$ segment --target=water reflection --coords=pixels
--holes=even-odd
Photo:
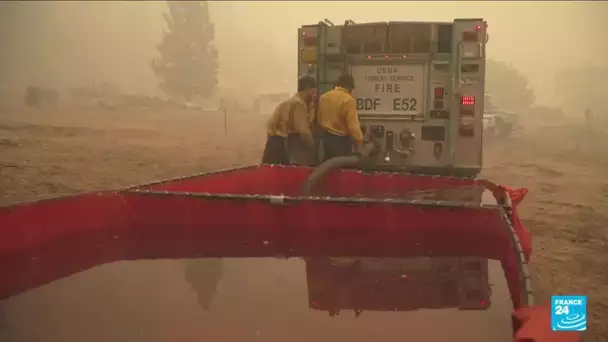
[[[296,258],[286,259],[264,258],[232,258],[228,259],[199,259],[184,261],[165,260],[124,262],[98,267],[1,302],[6,314],[5,330],[0,331],[0,341],[22,342],[109,341],[312,341],[512,341],[510,315],[512,310],[505,279],[499,262],[467,258]]]
[[[218,258],[204,258],[202,259],[193,259],[185,261],[185,278],[197,295],[198,301],[201,307],[206,310],[210,308],[211,303],[217,291],[218,284],[222,276],[222,259]]]
[[[336,258],[310,259],[306,261],[306,266],[309,306],[314,309],[326,310],[333,316],[338,315],[342,309],[352,310],[357,318],[364,310],[385,311],[406,311],[424,309],[471,309],[484,310],[490,308],[490,286],[488,276],[488,260],[476,258],[423,258]]]

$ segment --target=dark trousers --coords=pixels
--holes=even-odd
[[[321,135],[323,150],[323,161],[336,157],[352,155],[353,153],[353,145],[354,147],[353,139],[349,136],[340,136],[333,134],[327,130],[323,130]]]
[[[276,136],[272,136],[268,135],[266,145],[263,153],[262,162],[264,164],[277,164],[284,165],[289,164],[289,161],[286,148],[286,140],[284,137]]]
[[[311,166],[315,164],[315,152],[314,147],[309,144],[302,136],[298,135],[289,135],[287,138],[287,152],[290,164],[295,165]]]

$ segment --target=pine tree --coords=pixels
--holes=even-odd
[[[217,84],[217,76],[218,62],[217,51],[213,43],[214,35],[214,28],[209,19],[208,5],[207,1],[167,1],[169,12],[164,14],[167,27],[163,39],[157,48],[161,57],[152,61],[152,68],[155,74],[160,80],[159,86],[166,94],[175,99],[180,98],[189,101],[198,98],[205,98],[211,96]]]

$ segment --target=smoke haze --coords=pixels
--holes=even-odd
[[[483,17],[488,21],[490,38],[488,48],[489,58],[509,62],[529,76],[540,103],[551,103],[553,99],[552,81],[560,68],[591,64],[606,65],[605,57],[608,52],[608,41],[601,37],[608,27],[608,2],[438,2],[259,2],[219,1],[210,3],[210,15],[216,29],[216,42],[220,56],[220,87],[237,90],[268,91],[293,90],[296,76],[296,29],[301,25],[314,23],[327,18],[338,24],[349,18],[357,22],[390,21],[449,21],[457,17]],[[157,82],[150,68],[150,60],[157,55],[156,46],[161,40],[165,24],[162,15],[166,8],[165,2],[119,2],[109,1],[87,2],[18,2],[0,2],[0,80],[14,88],[32,84],[62,89],[96,81],[117,84],[126,93],[158,95]]]

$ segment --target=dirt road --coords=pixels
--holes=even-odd
[[[228,133],[224,132],[223,116],[183,111],[156,112],[142,109],[129,111],[79,110],[34,111],[26,110],[0,114],[0,205],[86,191],[113,188],[221,168],[258,162],[264,141],[263,118],[232,115],[228,116]],[[525,130],[506,143],[491,142],[486,145],[484,177],[512,186],[530,188],[530,193],[522,205],[520,214],[534,235],[533,269],[536,275],[536,287],[541,298],[546,300],[551,293],[589,294],[589,330],[585,341],[608,341],[608,326],[600,320],[608,316],[608,277],[605,271],[608,260],[606,245],[608,234],[604,224],[608,221],[608,183],[604,171],[608,165],[608,152],[602,146],[608,135],[601,129],[590,131],[564,119],[554,124],[524,120]],[[176,272],[167,265],[166,272]]]

